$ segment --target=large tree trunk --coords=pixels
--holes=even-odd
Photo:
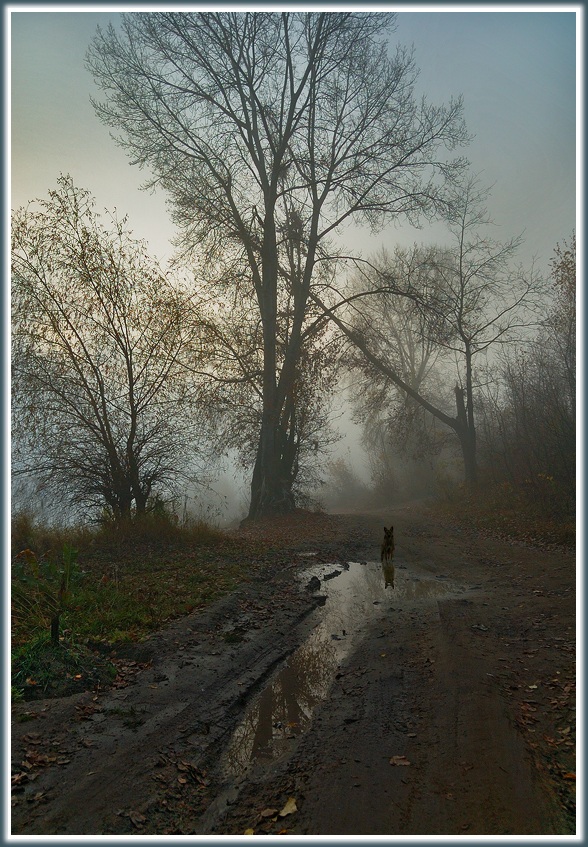
[[[262,284],[258,299],[263,327],[264,358],[262,423],[251,486],[251,498],[248,520],[255,520],[268,516],[288,513],[295,508],[290,474],[286,473],[283,464],[282,434],[280,425],[282,412],[277,383],[277,352],[276,348],[278,260],[273,206],[269,205],[264,224],[264,242],[262,250]]]
[[[256,520],[266,516],[286,514],[294,510],[295,506],[295,499],[292,491],[293,475],[288,458],[281,449],[281,435],[278,425],[262,425],[251,485],[251,499],[248,520]]]
[[[457,412],[457,421],[458,425],[456,429],[460,442],[464,464],[465,483],[467,487],[474,488],[477,484],[477,478],[476,433],[472,414],[467,413],[464,398],[464,391],[460,386],[456,384],[455,389]]]

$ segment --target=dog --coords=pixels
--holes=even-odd
[[[385,589],[390,585],[394,589],[394,583],[395,569],[392,562],[394,551],[394,542],[393,525],[390,529],[384,528],[384,540],[381,547],[381,560],[385,581]]]

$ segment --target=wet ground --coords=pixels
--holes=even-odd
[[[382,519],[378,516],[341,518],[342,536],[335,558],[325,562],[325,548],[302,549],[295,562],[268,581],[267,575],[205,612],[179,620],[133,653],[133,660],[144,665],[130,686],[114,691],[14,707],[13,759],[27,761],[33,778],[13,800],[13,832],[21,834],[298,834],[302,835],[569,834],[574,831],[573,808],[574,559],[571,554],[522,547],[432,524],[426,512],[412,508],[394,513],[397,540],[393,575],[377,562]]]
[[[315,626],[301,645],[275,674],[250,706],[234,733],[223,756],[223,767],[226,775],[241,776],[253,762],[275,760],[290,752],[293,743],[310,725],[316,706],[327,698],[341,663],[358,644],[368,624],[379,617],[383,608],[388,611],[445,597],[462,595],[473,588],[454,584],[442,575],[434,577],[410,569],[402,559],[396,558],[393,576],[391,568],[384,570],[379,562],[324,564],[301,572],[297,579],[310,590],[315,590],[325,596],[325,603],[314,612]]]

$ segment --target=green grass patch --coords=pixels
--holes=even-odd
[[[116,671],[113,665],[95,655],[82,645],[62,641],[57,645],[47,636],[41,636],[14,649],[11,659],[12,667],[12,692],[13,700],[30,700],[53,696],[62,696],[83,691],[98,685],[107,685],[115,678]]]
[[[127,554],[124,560],[113,563],[102,558],[88,559],[88,569],[84,583],[72,597],[69,610],[64,616],[64,623],[79,637],[112,641],[139,640],[171,619],[203,607],[224,593],[235,588],[247,573],[238,561],[219,551],[216,555],[187,549],[173,557],[144,552],[136,558]]]
[[[69,680],[80,674],[87,681],[87,649],[83,646],[89,641],[111,644],[123,641],[140,641],[175,618],[205,607],[219,597],[237,587],[258,565],[260,558],[268,555],[267,546],[253,538],[236,539],[201,522],[179,526],[165,517],[155,516],[132,525],[106,525],[94,531],[75,529],[54,531],[34,524],[27,518],[18,518],[13,528],[12,610],[13,684],[16,698],[21,693],[27,698],[41,692],[48,696],[52,693],[51,679]],[[63,556],[54,551],[69,549],[74,540],[76,544],[75,579],[69,580],[67,592],[60,597],[59,642],[49,645],[49,623],[55,610],[54,595],[59,595]],[[84,650],[85,671],[74,664]],[[43,581],[33,578],[37,572],[43,576]]]

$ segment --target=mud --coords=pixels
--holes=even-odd
[[[306,639],[273,677],[249,708],[233,734],[223,758],[226,775],[241,776],[253,762],[276,760],[290,751],[292,744],[311,724],[315,708],[327,697],[341,663],[357,645],[370,623],[379,616],[377,606],[385,604],[393,611],[400,605],[417,604],[454,593],[463,595],[468,588],[411,572],[403,561],[397,559],[396,568],[405,569],[396,576],[394,590],[387,582],[387,576],[379,562],[345,563],[341,571],[328,564],[304,571],[298,576],[302,584],[315,585],[326,597],[326,604],[314,613],[313,628]]]
[[[377,561],[382,516],[342,519],[342,542],[332,560],[318,565],[306,549],[284,571],[246,585],[204,613],[185,617],[145,643],[133,657],[148,665],[123,689],[13,707],[13,772],[27,760],[31,777],[13,797],[12,830],[14,834],[237,834],[426,835],[570,834],[574,831],[572,773],[573,769],[574,559],[571,553],[520,546],[435,524],[427,511],[413,507],[389,513],[397,530],[394,589]]]

